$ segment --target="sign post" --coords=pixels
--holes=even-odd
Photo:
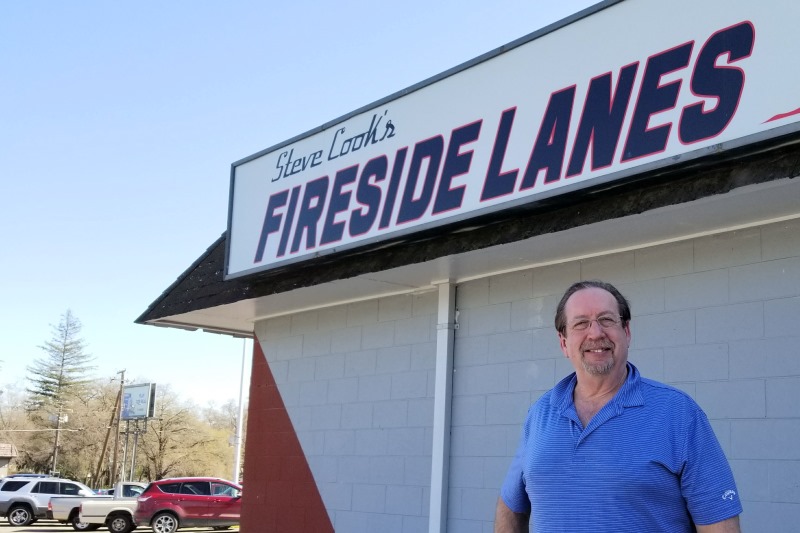
[[[153,417],[154,413],[156,384],[152,383],[130,385],[125,387],[123,394],[121,420],[126,421],[126,455],[127,451],[128,436],[130,432],[131,422],[133,422],[134,433],[130,470],[128,480],[132,481],[134,476],[136,457],[136,450],[140,433],[145,433],[147,428],[147,420]],[[127,460],[123,458],[123,466]],[[123,468],[123,482],[124,480],[124,466]]]

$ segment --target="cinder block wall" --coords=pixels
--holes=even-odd
[[[336,531],[343,533],[427,533],[430,491],[437,297],[435,290],[421,294],[390,297],[266,320],[256,324],[256,332],[308,461],[326,508]]]
[[[800,514],[800,360],[800,222],[796,220],[459,283],[456,295],[458,328],[455,341],[448,516],[448,533],[490,533],[498,489],[517,444],[521,423],[531,402],[573,369],[560,352],[552,323],[555,306],[563,290],[574,280],[599,278],[614,282],[631,300],[634,314],[631,360],[646,375],[688,391],[705,409],[734,469],[745,509],[742,519],[744,531],[795,532]],[[422,533],[428,531],[436,332],[437,294],[433,292],[385,298],[265,320],[256,324],[256,331],[334,527],[338,533]]]
[[[573,369],[559,350],[553,323],[554,307],[566,287],[575,280],[599,278],[615,283],[631,301],[633,311],[631,360],[645,376],[672,384],[692,395],[705,410],[733,466],[745,510],[742,519],[743,530],[794,533],[800,520],[800,280],[800,221],[795,220],[462,283],[457,290],[458,324],[455,343],[449,512],[448,533],[490,533],[498,489],[518,442],[520,425],[531,402]]]

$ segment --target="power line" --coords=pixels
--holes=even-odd
[[[34,432],[61,431],[76,432],[83,431],[84,428],[75,429],[59,428],[61,429],[51,428],[45,429],[18,429],[14,430],[10,429],[0,429],[0,432]]]

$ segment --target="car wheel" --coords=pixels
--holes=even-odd
[[[7,517],[9,525],[20,527],[30,525],[34,520],[33,514],[30,508],[24,505],[13,506],[8,512]]]
[[[156,516],[151,520],[151,528],[154,533],[173,533],[178,530],[179,523],[176,516],[167,512],[156,514]]]
[[[135,526],[130,516],[125,514],[115,514],[108,520],[107,525],[110,532],[115,533],[128,533],[134,530]]]
[[[98,524],[93,524],[82,522],[80,520],[79,514],[75,513],[71,518],[69,522],[75,531],[92,531],[96,530],[101,526]]]

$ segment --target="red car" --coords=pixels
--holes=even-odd
[[[172,478],[151,482],[137,499],[137,505],[134,515],[134,521],[137,526],[150,526],[154,533],[173,533],[180,528],[189,527],[210,527],[221,530],[239,524],[241,511],[241,485],[218,478],[202,477]]]

